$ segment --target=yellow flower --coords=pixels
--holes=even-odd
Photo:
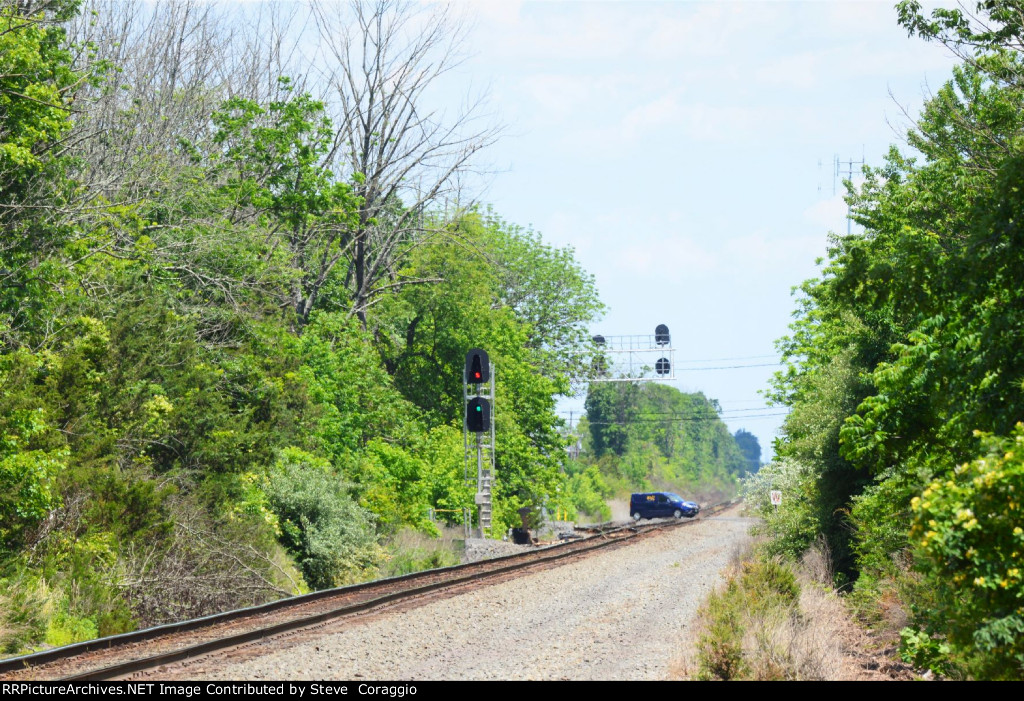
[[[984,577],[976,577],[973,582],[975,586],[982,586],[986,583],[986,578]]]
[[[1024,534],[1024,530],[1022,530],[1022,528],[1018,526],[1014,528],[1013,533],[1015,536],[1019,536],[1023,534]]]

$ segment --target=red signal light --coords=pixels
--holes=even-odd
[[[478,348],[474,348],[467,353],[463,377],[467,383],[476,385],[488,382],[490,378],[489,371],[489,359],[486,352]]]

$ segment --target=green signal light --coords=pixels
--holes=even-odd
[[[482,411],[482,407],[478,405],[478,406],[475,407],[475,409],[477,412],[481,412]]]

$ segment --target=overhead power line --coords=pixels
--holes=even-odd
[[[759,414],[737,417],[724,417],[717,415],[691,416],[683,416],[669,417],[657,419],[653,418],[634,418],[623,421],[589,421],[589,425],[626,425],[640,423],[660,423],[693,422],[722,420],[725,418],[736,418],[745,419],[764,418],[786,416],[790,412],[777,412],[775,413]]]
[[[677,371],[682,372],[689,372],[711,370],[723,370],[748,368],[771,367],[778,367],[782,365],[781,361],[773,363],[749,364],[739,365],[708,367],[697,367],[677,368]]]
[[[724,410],[720,412],[703,414],[699,415],[719,415],[752,412],[761,412],[770,410],[773,408],[764,406],[745,409]],[[697,414],[685,414],[679,411],[668,411],[664,412],[652,411],[640,411],[635,414],[639,416],[669,416],[692,415]],[[565,415],[571,414],[580,415],[580,411],[563,411],[558,413]]]
[[[772,354],[768,355],[749,356],[737,357],[716,358],[708,359],[688,359],[680,360],[681,363],[718,362],[745,360],[754,360],[770,358],[778,358],[777,354]]]
[[[743,409],[724,410],[719,413],[695,414],[682,414],[677,411],[662,412],[648,411],[637,412],[635,416],[648,417],[666,417],[689,416],[707,416],[712,417],[727,418],[734,415],[745,414],[752,412],[764,412],[773,408],[763,406],[758,407]],[[561,411],[557,414],[563,415],[586,416],[586,412],[572,411]],[[741,416],[736,416],[736,418],[744,418]]]

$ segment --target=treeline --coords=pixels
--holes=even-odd
[[[232,14],[205,2],[25,0],[0,4],[0,645],[5,653],[89,638],[391,573],[387,538],[406,528],[436,533],[427,511],[472,506],[472,486],[464,480],[461,377],[464,354],[473,345],[488,349],[498,371],[496,530],[518,523],[518,507],[543,504],[573,512],[572,489],[559,469],[565,446],[553,400],[585,375],[588,323],[602,310],[593,281],[571,255],[488,210],[459,206],[458,185],[497,132],[472,111],[449,118],[426,104],[423,91],[452,64],[460,29],[444,11],[382,3],[260,6]],[[289,53],[310,40],[297,26],[319,37],[315,58]]]
[[[700,393],[684,393],[670,386],[657,383],[610,382],[590,384],[585,403],[586,414],[578,426],[584,450],[578,458],[567,463],[571,499],[578,510],[607,518],[611,515],[605,501],[613,496],[628,498],[629,492],[657,490],[674,491],[686,497],[706,502],[734,496],[740,480],[751,468],[751,463],[719,415],[720,406]],[[745,441],[760,454],[756,436],[743,432]]]
[[[866,182],[848,193],[853,216],[864,232],[834,238],[821,277],[803,283],[797,320],[780,346],[790,366],[774,380],[774,400],[790,407],[776,463],[762,470],[751,494],[767,508],[767,489],[784,489],[783,508],[764,511],[775,552],[797,555],[822,538],[832,556],[837,584],[852,592],[852,600],[874,627],[900,626],[904,659],[948,676],[1024,679],[1024,518],[1021,499],[1024,486],[1024,268],[1024,12],[1019,1],[978,2],[973,11],[937,9],[928,17],[914,0],[898,4],[899,23],[913,35],[945,44],[963,59],[950,80],[930,97],[907,136],[907,150],[891,149],[883,166],[865,169]]]

